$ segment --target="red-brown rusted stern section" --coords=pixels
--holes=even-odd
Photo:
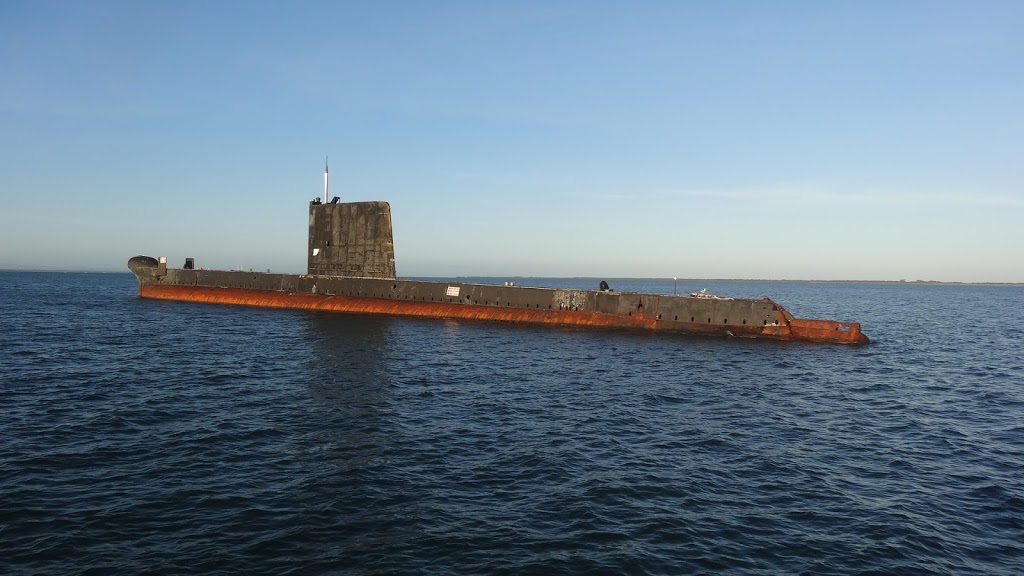
[[[854,344],[868,344],[869,338],[861,332],[859,323],[833,321],[829,320],[799,319],[795,318],[780,305],[774,304],[785,318],[789,328],[789,335],[787,339],[819,343]]]
[[[792,319],[790,323],[792,339],[811,342],[847,344],[868,344],[868,337],[861,332],[859,323],[841,322],[824,320]]]

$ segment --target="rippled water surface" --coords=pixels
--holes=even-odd
[[[267,574],[782,573],[1021,574],[1024,559],[1024,287],[853,284],[683,282],[678,290],[774,298],[797,316],[860,321],[873,343],[864,347],[825,346],[300,312],[139,300],[129,274],[0,273],[0,574],[262,573]],[[672,293],[672,280],[620,281],[613,288]],[[597,281],[538,280],[537,285],[589,286]]]

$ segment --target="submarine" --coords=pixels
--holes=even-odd
[[[327,202],[327,172],[325,166],[325,196],[308,202],[309,222],[306,274],[292,274],[196,269],[193,258],[187,258],[182,268],[168,268],[166,259],[140,255],[130,258],[127,265],[137,280],[139,297],[145,298],[204,303],[450,319],[480,320],[509,323],[605,329],[632,329],[664,333],[818,343],[862,345],[869,342],[859,323],[797,318],[769,298],[751,299],[710,296],[706,294],[670,295],[611,291],[605,283],[593,290],[551,288],[444,281],[398,279],[396,272],[390,204],[384,201],[340,202],[338,196]]]

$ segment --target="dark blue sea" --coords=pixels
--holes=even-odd
[[[274,310],[141,300],[130,274],[0,273],[0,574],[931,574],[1020,575],[1024,570],[1024,288],[1000,286],[679,281],[679,290],[748,297],[770,296],[799,317],[860,321],[873,343],[855,347],[719,339]],[[609,280],[614,289],[673,293],[673,280]],[[595,287],[598,280],[537,280],[516,283]]]

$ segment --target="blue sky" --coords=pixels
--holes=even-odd
[[[405,276],[494,275],[804,279],[854,279],[1024,282],[1024,2],[486,2],[56,2],[7,0],[0,4],[0,269],[122,270],[133,254],[166,255],[175,266],[191,255],[201,267],[304,271],[308,201],[322,193],[323,156],[330,155],[332,194],[347,200],[387,200],[392,204],[398,272]]]

